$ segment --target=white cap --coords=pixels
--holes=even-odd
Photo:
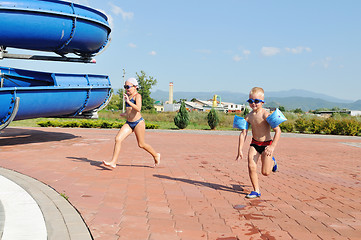
[[[128,82],[134,85],[134,86],[138,86],[138,83],[136,79],[134,78],[131,78],[127,79],[127,81]]]

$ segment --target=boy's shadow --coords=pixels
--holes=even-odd
[[[113,170],[113,169],[104,165],[101,161],[97,161],[91,160],[87,158],[72,157],[68,157],[66,158],[71,159],[76,162],[86,162],[93,166],[100,168],[97,170],[109,170],[107,171]],[[129,165],[121,164],[117,164],[117,167],[138,167],[149,168],[153,168],[153,167],[145,165],[132,165],[134,164]]]
[[[247,186],[245,185],[238,185],[232,184],[232,187],[230,187],[218,184],[206,182],[199,181],[181,178],[176,178],[168,176],[155,174],[154,177],[176,181],[178,181],[190,184],[197,186],[203,186],[211,188],[217,190],[226,191],[241,194],[247,195],[243,191],[245,190],[242,188]]]

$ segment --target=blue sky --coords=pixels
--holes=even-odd
[[[174,82],[174,91],[227,91],[247,93],[254,86],[262,86],[266,91],[280,91],[294,89],[302,89],[325,94],[348,100],[357,100],[361,98],[361,1],[357,0],[338,1],[332,0],[273,1],[269,0],[228,0],[224,1],[208,0],[188,0],[178,1],[156,0],[79,0],[74,2],[86,5],[104,12],[108,16],[112,29],[112,40],[106,51],[96,57],[97,65],[87,64],[52,62],[39,62],[19,60],[2,60],[0,64],[4,66],[44,71],[74,73],[92,73],[109,75],[114,88],[121,88],[122,82],[123,68],[126,72],[126,78],[133,77],[142,70],[157,79],[158,84],[153,87],[153,91],[158,89],[167,91],[169,82]]]

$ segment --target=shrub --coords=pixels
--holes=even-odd
[[[284,122],[279,125],[281,129],[282,132],[293,132],[294,130],[294,122],[290,121],[285,121],[287,122]]]
[[[338,121],[337,128],[336,126],[337,132],[338,134],[347,135],[356,136],[360,133],[361,129],[361,123],[353,119],[345,119],[341,121]]]
[[[76,120],[66,121],[46,120],[48,121],[43,121],[37,122],[38,125],[42,127],[65,127],[72,128],[76,127],[87,128],[120,128],[125,124],[122,122],[102,120],[84,120],[78,121]],[[146,123],[145,126],[146,129],[158,129],[159,125],[156,124]]]
[[[49,121],[41,121],[37,122],[38,125],[42,127],[49,127],[51,123],[51,121],[47,120]]]
[[[59,121],[55,120],[52,121],[48,120],[46,121],[41,121],[37,123],[39,126],[44,127],[60,127],[61,125],[61,123]]]
[[[86,120],[82,120],[80,123],[80,127],[83,128],[93,128],[94,126],[93,121]]]
[[[309,127],[309,121],[306,119],[302,117],[298,118],[295,122],[295,129],[301,133],[303,133],[307,131]]]
[[[174,122],[176,126],[180,129],[183,129],[187,127],[189,123],[189,115],[187,110],[186,109],[184,101],[181,104],[181,106],[178,113],[177,114],[174,118]]]
[[[155,124],[146,123],[145,127],[147,128],[145,129],[158,129],[159,127],[159,125]]]
[[[77,121],[67,121],[60,123],[59,126],[64,127],[73,128],[75,127],[79,127],[80,125],[81,124]]]
[[[112,128],[113,127],[113,123],[108,121],[106,121],[102,120],[104,121],[99,121],[98,126],[98,127],[103,128]]]
[[[209,112],[207,116],[208,124],[212,130],[216,128],[219,123],[219,118],[217,113],[215,109],[213,107],[210,112]]]
[[[309,131],[310,131],[315,134],[320,134],[322,132],[323,128],[323,121],[321,119],[317,118],[314,118],[310,120],[310,122]]]
[[[301,108],[296,108],[298,109],[294,109],[293,112],[296,113],[302,114],[303,112]]]
[[[125,124],[120,122],[115,122],[112,124],[112,128],[119,128],[119,129]]]
[[[326,134],[337,134],[336,127],[337,129],[337,121],[335,119],[331,118],[327,118],[323,123],[323,132]]]

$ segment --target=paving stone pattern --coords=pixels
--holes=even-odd
[[[162,154],[161,166],[152,168],[153,158],[143,150],[138,148],[134,134],[129,136],[123,144],[120,158],[116,169],[110,170],[101,164],[101,160],[110,160],[117,130],[41,128],[6,128],[0,136],[0,166],[17,171],[37,179],[51,186],[58,192],[67,195],[71,203],[81,214],[95,239],[113,240],[181,240],[294,239],[361,239],[361,138],[315,137],[282,135],[275,153],[280,171],[267,177],[259,175],[262,197],[254,200],[248,200],[244,198],[251,190],[246,160],[235,162],[238,138],[234,133],[229,135],[201,134],[178,131],[149,131],[146,135],[146,141]],[[248,147],[243,151],[246,156]]]

